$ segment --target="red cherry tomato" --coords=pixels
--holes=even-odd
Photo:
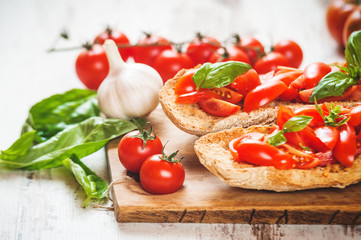
[[[281,105],[278,110],[276,119],[277,125],[278,125],[281,130],[283,126],[290,118],[291,118],[295,116],[295,114],[291,108]]]
[[[333,150],[333,154],[336,159],[342,164],[347,167],[351,167],[354,161],[355,156],[356,152],[356,135],[355,131],[353,127],[346,123],[338,127],[339,134],[339,138]]]
[[[226,117],[232,115],[236,113],[240,110],[240,106],[230,103],[226,101],[215,98],[208,98],[210,99],[206,99],[199,101],[198,105],[202,108],[201,109],[210,114],[216,116]]]
[[[248,57],[244,51],[234,46],[230,46],[226,48],[220,48],[215,52],[213,52],[209,59],[209,62],[213,63],[217,62],[236,61],[242,62],[250,64],[250,61]]]
[[[288,89],[283,93],[279,96],[279,99],[283,101],[289,101],[295,99],[298,95],[298,90],[291,85],[290,85],[293,81],[301,75],[302,75],[302,71],[286,71],[288,72],[278,73],[277,71],[276,75],[270,80],[279,80],[285,83],[288,87]]]
[[[239,144],[245,139],[250,139],[258,141],[263,141],[265,135],[261,133],[257,132],[251,132],[243,135],[230,141],[229,145],[229,149],[234,160],[241,162],[241,161],[239,158],[237,150]]]
[[[328,126],[322,126],[315,129],[314,130],[314,131],[316,135],[328,148],[329,149],[333,149],[335,146],[337,142],[339,137],[339,133],[336,127]]]
[[[306,90],[314,87],[317,86],[318,82],[328,73],[331,71],[331,67],[328,65],[324,63],[320,62],[314,62],[316,63],[309,64],[304,70],[304,79],[303,79]]]
[[[276,52],[271,52],[269,53],[263,57],[257,60],[254,65],[254,69],[256,70],[258,74],[263,74],[268,73],[268,72],[277,70],[277,67],[280,66],[289,66],[289,64],[288,60],[285,56],[280,53]]]
[[[306,103],[309,103],[310,96],[312,95],[314,88],[309,88],[311,89],[307,89],[305,90],[299,91],[299,96],[302,101]]]
[[[356,1],[340,0],[334,0],[328,7],[327,11],[326,18],[328,29],[331,35],[336,41],[340,46],[344,45],[343,39],[343,35],[345,26],[345,23],[347,19],[350,15],[357,7]]]
[[[350,120],[349,118],[348,124],[350,124],[350,125],[355,127],[356,126],[357,126],[361,124],[361,105],[359,105],[357,106],[352,109],[351,110],[349,114]]]
[[[343,41],[343,45],[346,46],[348,39],[352,32],[356,31],[361,30],[361,7],[359,6],[348,16],[346,20],[343,28],[342,37]]]
[[[250,69],[241,75],[236,78],[235,78],[234,82],[232,82],[230,86],[238,92],[243,95],[245,95],[250,91],[261,84],[261,82],[258,74],[254,69]]]
[[[297,89],[304,89],[305,87],[304,81],[304,77],[303,74],[301,75],[293,81],[290,85]]]
[[[264,55],[264,47],[261,42],[260,42],[256,39],[255,38],[246,36],[246,37],[239,38],[239,36],[236,36],[236,42],[235,46],[238,47],[246,53],[250,61],[250,64],[253,65],[260,57],[260,56]]]
[[[313,168],[317,166],[321,163],[321,159],[317,157],[313,154],[310,154],[310,156],[306,158],[303,158],[302,161],[296,161],[296,165],[295,168],[302,169],[309,169]]]
[[[178,191],[183,185],[185,178],[185,172],[183,167],[180,162],[171,162],[166,160],[160,159],[164,156],[161,154],[157,154],[149,157],[145,160],[141,168],[140,173],[140,183],[144,190],[152,194],[169,194]]]
[[[303,131],[298,132],[301,136],[304,141],[304,143],[303,145],[312,149],[314,149],[319,152],[323,152],[329,150],[329,149],[315,133],[311,128],[307,126],[307,127],[302,130]]]
[[[132,52],[133,50],[133,55],[134,61],[138,63],[142,63],[146,64],[150,66],[153,66],[156,58],[162,51],[166,50],[170,50],[173,48],[172,47],[169,41],[163,37],[155,35],[147,34],[146,33],[145,38],[140,39],[137,44],[142,46],[133,47]]]
[[[94,43],[97,43],[102,45],[105,41],[107,39],[112,39],[115,43],[117,45],[126,45],[130,44],[130,42],[126,35],[123,33],[117,30],[111,29],[108,27],[105,31],[96,36],[95,40],[94,38]],[[120,49],[119,47],[119,52],[123,60],[126,61],[131,55],[131,48],[129,47],[121,47]]]
[[[244,139],[241,143],[236,146],[236,149],[238,153],[239,159],[242,161],[247,162],[258,165],[265,166],[273,166],[277,169],[290,169],[294,166],[295,162],[291,155],[290,155],[275,147],[264,142],[246,139]]]
[[[240,94],[228,88],[224,87],[220,88],[210,89],[201,89],[198,91],[193,92],[180,95],[178,95],[175,102],[178,103],[197,103],[201,100],[209,98],[214,98],[221,99],[230,103],[238,103],[243,99],[243,95]]]
[[[208,62],[212,54],[217,51],[217,49],[221,47],[220,43],[217,39],[207,36],[206,37],[199,34],[198,34],[196,38],[190,43],[189,44],[186,49],[186,53],[193,61],[194,65],[200,64],[204,64],[202,63]]]
[[[331,150],[324,152],[319,152],[314,154],[322,161],[317,165],[320,166],[327,166],[329,164],[333,164],[338,163],[338,162],[334,156],[333,157],[332,150]]]
[[[262,84],[258,86],[249,92],[246,96],[244,102],[244,111],[246,112],[250,112],[258,108],[263,106],[272,101],[282,94],[283,92],[287,90],[287,87],[283,82],[279,81],[271,81]]]
[[[300,65],[303,59],[303,53],[301,47],[295,42],[291,40],[281,40],[273,47],[275,52],[281,53],[283,55],[288,59],[289,66],[291,67],[298,68]]]
[[[176,84],[175,89],[175,94],[178,95],[179,95],[196,91],[196,86],[192,78],[194,74],[198,69],[190,69],[183,75],[179,78]]]
[[[93,46],[85,50],[79,54],[76,60],[75,66],[77,75],[80,80],[86,87],[90,89],[97,90],[101,83],[106,77],[109,71],[109,64],[104,50],[102,46],[98,44],[94,44]]]
[[[287,90],[279,96],[279,99],[282,101],[290,101],[297,98],[298,96],[298,90],[291,85],[289,86],[288,86]]]
[[[120,161],[125,168],[130,171],[134,173],[139,173],[142,165],[146,158],[152,155],[162,153],[162,149],[163,147],[161,141],[157,136],[154,140],[148,139],[144,147],[144,140],[136,136],[140,134],[139,130],[134,131],[130,132],[123,137],[120,141],[118,147],[118,154]]]
[[[179,52],[175,50],[164,50],[157,56],[155,60],[153,65],[154,69],[158,71],[158,72],[162,78],[164,83],[169,79],[173,78],[176,74],[176,73],[182,69],[187,68],[185,69],[190,68],[194,66],[193,62],[192,61],[188,55]]]
[[[306,106],[299,108],[297,108],[294,112],[296,116],[304,115],[307,116],[311,116],[312,118],[312,119],[308,126],[309,126],[312,128],[314,128],[319,127],[324,125],[324,121],[322,117],[318,111],[315,106],[311,105],[313,106]]]

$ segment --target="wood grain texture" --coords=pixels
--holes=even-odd
[[[160,139],[164,141],[170,140],[167,146],[167,152],[171,153],[179,149],[180,156],[184,156],[183,163],[186,173],[186,180],[184,186],[176,193],[164,195],[154,195],[146,193],[141,187],[139,181],[126,171],[119,161],[117,153],[117,147],[119,139],[110,142],[107,147],[107,154],[112,181],[119,178],[119,183],[115,184],[113,188],[114,203],[116,217],[119,222],[169,222],[192,223],[225,223],[278,224],[357,224],[361,213],[361,184],[352,185],[344,189],[318,189],[302,191],[279,193],[268,191],[247,190],[228,186],[213,175],[200,164],[193,150],[194,142],[197,137],[181,131],[173,125],[163,112],[161,108],[157,108],[148,118]]]

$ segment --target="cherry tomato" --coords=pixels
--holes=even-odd
[[[174,90],[177,95],[188,93],[196,91],[196,86],[192,78],[194,74],[198,69],[190,69],[183,75],[179,78],[177,82]]]
[[[292,82],[291,85],[292,86],[297,89],[304,89],[305,87],[304,81],[304,77],[303,74],[301,75]]]
[[[107,27],[105,31],[96,36],[95,40],[94,38],[94,43],[97,43],[102,45],[105,41],[107,39],[112,39],[115,43],[117,45],[126,45],[130,44],[130,42],[126,35],[123,33],[117,30],[112,29],[108,27]],[[122,47],[118,49],[121,56],[124,61],[127,61],[128,59],[131,55],[131,48],[129,47]]]
[[[241,75],[236,78],[235,78],[234,82],[232,82],[230,86],[234,89],[236,89],[240,94],[245,95],[250,91],[261,84],[261,82],[258,74],[254,69],[250,69]]]
[[[145,160],[141,168],[140,173],[140,182],[143,189],[149,193],[154,194],[169,194],[178,191],[183,185],[185,178],[185,172],[183,167],[181,163],[173,160],[163,160],[164,155],[160,154],[156,154],[149,157]]]
[[[216,93],[216,92],[209,90],[199,90],[201,91],[196,91],[188,93],[180,94],[182,95],[177,95],[176,98],[175,103],[182,104],[192,104],[197,103],[202,100],[204,99],[215,98],[221,99],[221,96]]]
[[[348,16],[346,20],[343,28],[342,37],[343,41],[343,45],[346,46],[349,36],[355,31],[361,30],[361,7],[359,6]]]
[[[295,116],[295,114],[291,108],[281,105],[278,110],[276,119],[277,125],[278,125],[281,130],[283,126],[291,117]]]
[[[179,70],[186,68],[190,68],[194,66],[193,62],[189,56],[176,50],[165,50],[160,53],[159,54],[156,58],[153,65],[154,69],[158,71],[162,78],[164,83],[169,79],[173,78]]]
[[[359,105],[357,106],[352,109],[351,110],[349,114],[350,120],[349,118],[348,124],[350,124],[350,125],[355,127],[356,126],[357,126],[361,124],[361,105]]]
[[[258,86],[249,92],[246,96],[244,102],[244,111],[246,112],[250,112],[258,108],[263,106],[277,98],[280,95],[285,91],[287,90],[287,86],[282,82],[280,81],[269,81]]]
[[[157,136],[154,140],[147,139],[144,147],[144,140],[138,136],[145,134],[139,132],[139,130],[134,131],[130,132],[123,137],[120,141],[118,147],[118,154],[120,161],[125,168],[130,171],[134,173],[139,173],[142,165],[146,158],[152,155],[162,153],[162,149],[163,147],[161,141]]]
[[[295,168],[302,169],[309,169],[313,168],[317,166],[321,163],[321,159],[317,157],[313,154],[311,155],[310,153],[310,156],[302,159],[302,161],[296,161],[296,165]]]
[[[271,52],[269,53],[263,57],[257,60],[254,65],[254,69],[260,74],[264,74],[268,72],[277,70],[277,67],[280,66],[289,66],[289,64],[288,60],[285,56],[280,53],[276,52]]]
[[[347,167],[351,167],[354,161],[355,156],[356,152],[356,135],[355,131],[353,127],[346,123],[338,127],[339,134],[339,138],[333,150],[333,154],[338,161],[342,164]]]
[[[305,90],[299,91],[299,96],[302,101],[306,103],[309,103],[310,97],[312,95],[314,88],[309,88],[311,89],[307,89]]]
[[[196,37],[193,41],[189,43],[186,49],[186,53],[193,61],[194,65],[200,64],[204,64],[202,63],[208,62],[212,54],[217,51],[217,49],[221,47],[221,46],[220,42],[216,39],[212,37],[206,36],[202,36],[202,35],[198,33]]]
[[[288,87],[288,89],[283,93],[279,96],[279,99],[283,101],[289,101],[295,99],[298,95],[298,90],[291,85],[290,85],[293,81],[301,75],[302,75],[302,71],[288,71],[286,72],[280,73],[276,73],[276,75],[270,80],[279,80],[285,83]]]
[[[303,145],[312,149],[314,149],[319,152],[323,152],[329,150],[325,143],[324,144],[320,138],[318,138],[318,137],[311,128],[307,126],[307,127],[302,130],[303,131],[298,132],[302,138],[304,142],[304,144]]]
[[[324,63],[320,62],[314,62],[316,63],[309,64],[304,70],[304,79],[303,79],[306,90],[314,87],[317,86],[318,82],[328,73],[331,71],[331,67],[328,65]]]
[[[319,127],[324,125],[324,121],[322,117],[318,111],[315,106],[311,105],[313,106],[306,106],[299,108],[297,108],[294,112],[296,116],[304,115],[313,117],[312,118],[312,119],[308,126],[309,126],[312,128],[314,128]]]
[[[154,63],[155,60],[160,53],[165,50],[169,50],[173,49],[169,41],[163,37],[156,35],[149,34],[145,33],[145,38],[140,39],[137,44],[142,46],[133,47],[132,52],[133,50],[133,57],[135,62],[139,63],[143,63],[153,67]]]
[[[301,148],[301,146],[309,147],[308,143],[301,134],[301,132],[288,132],[283,135],[285,136],[287,140],[287,144],[289,144],[297,148]]]
[[[240,110],[240,106],[230,103],[226,101],[215,98],[208,98],[210,99],[205,99],[198,102],[199,106],[206,112],[212,115],[217,116],[226,117],[232,115],[236,113]]]
[[[303,59],[303,53],[301,47],[295,42],[291,40],[280,40],[273,48],[274,51],[280,53],[285,56],[288,60],[289,66],[291,67],[298,68],[300,65]]]
[[[287,90],[279,96],[279,99],[282,101],[290,101],[297,98],[298,96],[298,90],[291,85],[289,86],[288,86]]]
[[[314,131],[316,135],[328,148],[329,149],[333,149],[335,146],[337,142],[339,137],[339,133],[336,127],[328,126],[322,126],[315,129],[314,130]]]
[[[81,82],[89,89],[97,90],[101,83],[106,77],[109,71],[109,64],[104,50],[102,46],[98,44],[94,44],[93,46],[86,46],[87,49],[80,53],[77,58],[75,63],[76,73]]]
[[[344,46],[343,38],[343,34],[345,25],[345,23],[350,14],[357,8],[357,1],[339,0],[334,0],[328,7],[327,11],[326,18],[328,29],[331,35],[336,41],[339,45]]]
[[[265,135],[261,133],[257,132],[251,132],[243,135],[230,141],[229,145],[229,149],[231,153],[232,156],[236,161],[241,162],[241,161],[239,158],[237,150],[239,144],[245,139],[250,139],[258,141],[263,141]]]
[[[235,36],[236,40],[235,46],[238,47],[246,53],[250,61],[251,66],[252,65],[265,53],[264,51],[264,47],[261,42],[259,42],[256,38],[247,36],[240,38],[239,36]]]
[[[244,51],[234,46],[230,46],[226,48],[220,48],[213,52],[209,59],[209,62],[213,63],[217,62],[236,61],[242,62],[250,64],[250,61],[248,57]]]
[[[277,169],[290,169],[294,166],[295,162],[291,155],[290,155],[275,147],[264,142],[246,139],[244,139],[241,143],[236,146],[236,149],[238,153],[239,159],[242,161],[247,162],[258,165],[265,166],[273,166]]]
[[[317,165],[322,166],[327,166],[329,164],[333,164],[338,163],[338,162],[334,156],[333,157],[332,150],[331,150],[324,152],[319,152],[314,154],[322,161]]]

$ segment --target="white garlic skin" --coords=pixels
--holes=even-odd
[[[109,118],[114,118],[127,119],[147,116],[150,113],[156,108],[159,102],[159,91],[163,84],[162,80],[158,72],[148,65],[137,63],[125,63],[115,58],[116,54],[121,59],[116,45],[110,47],[111,49],[106,50],[110,43],[106,41],[104,45],[109,44],[105,47],[110,65],[110,70],[107,78],[103,81],[98,90],[98,102],[100,110]],[[109,56],[110,52],[113,56]]]

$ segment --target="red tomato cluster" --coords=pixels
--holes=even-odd
[[[307,65],[304,70],[287,67],[278,67],[278,69],[268,74],[268,78],[261,81],[260,76],[253,68],[239,76],[229,85],[221,88],[207,89],[201,89],[197,90],[192,78],[197,69],[190,70],[180,77],[175,87],[176,103],[183,104],[191,104],[198,103],[201,108],[206,112],[212,115],[225,117],[236,113],[240,110],[242,105],[245,112],[250,112],[259,108],[269,103],[274,100],[300,102],[309,103],[310,97],[315,87],[322,78],[331,71],[341,71],[336,67],[332,67],[324,63],[318,62]],[[320,100],[320,102],[325,102],[345,100],[360,100],[360,85],[355,85],[348,88],[342,96],[334,97],[328,97]]]
[[[326,18],[328,29],[331,35],[336,41],[340,46],[345,46],[347,42],[348,38],[353,31],[361,30],[361,10],[360,1],[354,0],[334,0],[328,7],[327,11]]]
[[[163,146],[159,138],[152,131],[136,130],[125,135],[120,141],[118,147],[118,153],[119,159],[123,166],[129,171],[135,173],[139,173],[140,178],[140,182],[144,190],[153,194],[167,194],[172,193],[180,189],[183,185],[185,177],[184,169],[180,161],[175,160],[174,158],[176,154],[166,156],[163,151]]]
[[[292,110],[291,108],[282,106],[279,109],[277,117],[277,125],[272,127],[270,135],[263,134],[255,132],[246,134],[233,140],[229,143],[229,149],[233,157],[236,161],[250,163],[262,166],[273,166],[278,169],[289,169],[294,168],[303,169],[307,169],[319,166],[325,166],[329,164],[340,163],[347,167],[351,167],[354,161],[356,155],[361,153],[360,143],[361,139],[360,128],[361,130],[361,105],[357,106],[352,109],[341,107],[336,111],[336,107],[329,104],[323,103],[317,110],[316,106],[306,106],[300,109]],[[288,120],[295,116],[302,116],[312,116],[312,120],[302,131],[284,133],[287,142],[276,147],[271,145],[267,142],[269,136],[276,131],[279,131]],[[325,124],[324,118],[331,116],[335,111],[339,113],[333,126]],[[345,121],[341,125],[337,126],[341,121]]]
[[[289,40],[283,40],[274,45],[271,52],[266,53],[261,42],[252,37],[236,38],[235,42],[229,46],[224,46],[215,38],[208,36],[203,36],[198,33],[194,39],[188,43],[182,44],[173,43],[158,35],[146,34],[134,45],[132,45],[126,35],[119,31],[108,28],[94,39],[93,44],[88,44],[83,52],[78,57],[76,61],[76,72],[79,78],[87,88],[96,90],[107,75],[109,70],[108,63],[105,53],[100,46],[107,39],[112,39],[119,47],[119,51],[124,61],[126,61],[131,57],[138,63],[146,64],[156,69],[162,78],[164,83],[175,75],[179,70],[192,68],[199,64],[210,62],[240,61],[252,65],[259,74],[263,74],[272,70],[276,70],[277,66],[299,67],[303,57],[302,50],[298,44]]]

